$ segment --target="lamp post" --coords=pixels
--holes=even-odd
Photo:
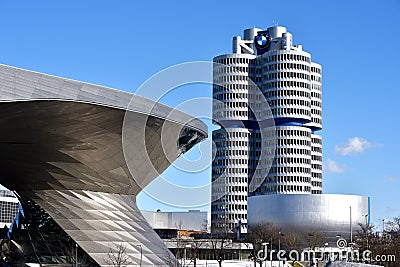
[[[184,246],[184,265],[182,266],[186,267],[186,248],[190,248],[191,246],[192,245],[188,244]]]
[[[79,244],[75,243],[75,266],[78,267],[78,245]]]

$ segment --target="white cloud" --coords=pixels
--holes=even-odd
[[[337,163],[337,162],[333,160],[328,158],[325,165],[327,167],[325,168],[328,172],[335,173],[342,173],[344,172],[344,168]]]
[[[386,182],[397,182],[398,180],[398,178],[394,176],[387,176],[383,177],[383,180]]]
[[[361,153],[366,149],[372,147],[376,146],[380,146],[381,145],[374,144],[362,138],[356,137],[352,137],[354,138],[349,138],[345,144],[343,145],[336,145],[335,148],[335,152],[341,155],[349,155]]]

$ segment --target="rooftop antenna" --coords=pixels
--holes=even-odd
[[[275,20],[273,20],[273,24],[274,26],[278,26],[278,22],[275,22]]]

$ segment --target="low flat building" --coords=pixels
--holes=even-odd
[[[162,239],[174,238],[178,236],[189,236],[192,234],[197,234],[206,232],[207,220],[208,213],[206,211],[194,210],[190,210],[187,212],[163,212],[159,210],[154,212],[152,211],[141,211],[144,217],[150,225],[159,235]]]

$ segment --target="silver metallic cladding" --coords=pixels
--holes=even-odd
[[[88,103],[141,113],[160,118],[166,118],[173,110],[169,107],[146,98],[126,92],[106,87],[40,73],[0,64],[0,102],[7,102],[41,100],[55,100],[70,101]],[[201,121],[193,118],[185,113],[174,110],[174,117],[169,119],[179,123],[187,124],[192,128],[196,129],[206,136],[207,134],[207,126]]]
[[[249,208],[248,211],[248,222],[250,227],[261,222],[271,222],[275,225],[282,228],[283,232],[292,231],[305,235],[311,232],[316,231],[322,232],[329,240],[335,240],[338,234],[345,238],[350,238],[350,206],[352,215],[351,222],[353,232],[354,236],[359,229],[359,224],[367,224],[365,215],[368,215],[368,197],[353,195],[327,194],[310,194],[302,195],[294,194],[292,195],[288,194],[286,195],[262,195],[250,197],[248,201]]]
[[[0,64],[0,147],[0,183],[12,190],[16,190],[23,199],[31,198],[49,213],[53,218],[78,244],[85,251],[102,266],[107,266],[106,261],[110,246],[121,243],[126,244],[131,261],[130,266],[136,266],[141,256],[137,245],[141,245],[143,250],[143,259],[142,266],[168,266],[176,260],[146,221],[136,206],[136,195],[150,182],[166,169],[180,154],[179,142],[183,130],[195,131],[199,137],[196,141],[200,141],[207,136],[207,128],[205,124],[184,113],[142,97],[108,88],[24,70]],[[124,149],[134,152],[125,154]],[[123,141],[123,132],[127,139]]]

